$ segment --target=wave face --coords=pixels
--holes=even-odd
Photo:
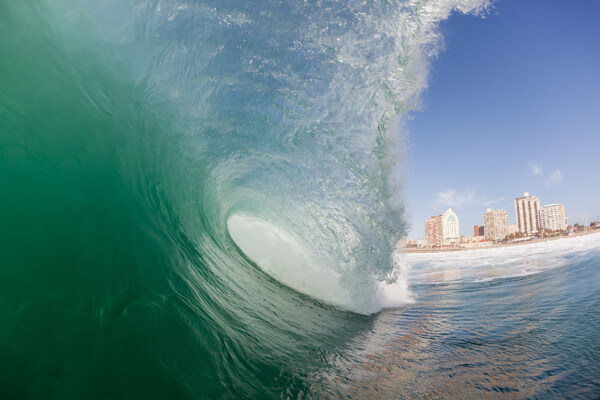
[[[305,374],[323,363],[321,352],[339,348],[364,327],[366,315],[411,301],[404,264],[392,256],[393,245],[406,230],[395,171],[403,150],[398,132],[402,116],[416,106],[427,79],[427,61],[439,51],[438,23],[454,12],[482,12],[487,1],[376,2],[348,1],[84,1],[61,0],[0,3],[0,219],[0,345],[4,362],[0,383],[7,397],[133,397],[154,398],[292,396],[311,392]]]

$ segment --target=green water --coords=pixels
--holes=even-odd
[[[242,92],[268,84],[267,80],[236,88],[225,81],[235,75],[227,64],[230,54],[216,59],[222,78],[210,88],[194,74],[202,71],[211,79],[216,75],[208,65],[173,81],[179,72],[160,65],[176,49],[144,39],[135,29],[153,21],[138,20],[143,2],[114,6],[67,3],[3,2],[0,6],[0,150],[0,221],[0,318],[1,392],[3,398],[114,398],[277,397],[286,390],[303,391],[306,373],[319,365],[322,346],[335,348],[362,326],[366,317],[334,309],[294,291],[272,279],[240,251],[227,232],[228,216],[245,211],[280,225],[292,220],[287,229],[298,235],[328,217],[334,223],[316,240],[328,238],[349,221],[343,203],[362,195],[355,181],[377,172],[377,157],[372,171],[350,171],[360,163],[349,151],[327,153],[335,141],[348,141],[343,136],[325,135],[315,143],[315,121],[269,121],[277,104],[254,104],[236,111],[231,106]],[[322,201],[332,202],[339,194],[325,184],[326,197],[310,189],[322,173],[353,187],[357,194],[341,201],[341,206],[322,208]],[[312,251],[327,260],[345,250],[345,263],[356,270],[362,249],[356,244],[353,249],[333,246]],[[394,235],[381,242],[381,233],[363,233],[382,251],[363,254],[387,259]],[[350,289],[372,272],[361,268],[344,278]],[[294,136],[278,137],[278,128],[289,130],[296,125]],[[377,209],[365,203],[359,213],[373,216]],[[201,53],[216,47],[209,36]],[[130,18],[136,23],[121,30],[119,23]],[[206,99],[201,89],[210,89],[213,95]],[[149,15],[159,5],[147,3]],[[365,297],[371,289],[356,287]],[[313,209],[302,222],[295,219]],[[366,297],[367,307],[378,307]],[[130,5],[134,13],[123,14]],[[383,275],[391,267],[382,265]]]

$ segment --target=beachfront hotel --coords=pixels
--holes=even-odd
[[[486,213],[484,215],[484,227],[485,237],[493,241],[497,241],[502,240],[508,235],[509,231],[508,212],[502,209],[494,210],[488,208]]]
[[[561,204],[551,204],[542,207],[539,212],[540,218],[540,223],[541,229],[554,231],[565,230],[567,229],[568,223],[565,206]]]
[[[444,246],[453,245],[458,245],[460,242],[459,219],[456,213],[450,208],[442,215],[443,244]]]
[[[484,236],[485,230],[484,231],[484,226],[480,226],[476,225],[474,227],[474,235],[472,236],[476,237],[480,236]]]
[[[531,195],[527,192],[525,192],[523,197],[515,198],[514,202],[515,206],[515,211],[517,223],[520,232],[526,235],[530,235],[538,232],[540,229],[539,215],[540,205],[539,199],[535,195]]]
[[[442,214],[437,216],[433,216],[427,219],[425,223],[425,239],[427,247],[431,248],[435,247],[439,247],[443,244],[443,239]]]
[[[459,219],[457,215],[450,207],[444,214],[428,218],[425,223],[425,239],[427,247],[433,248],[436,247],[458,245],[460,241]]]

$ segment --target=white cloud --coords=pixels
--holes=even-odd
[[[533,161],[532,160],[529,164],[529,166],[531,171],[531,175],[535,176],[539,176],[543,175],[543,171],[541,167],[536,163]]]
[[[434,208],[445,207],[449,207],[460,208],[471,205],[475,202],[475,191],[471,190],[467,190],[466,192],[458,192],[452,189],[449,189],[444,192],[438,192],[437,197],[434,203]]]
[[[476,190],[469,189],[462,192],[453,189],[449,189],[442,192],[438,192],[435,200],[433,204],[433,209],[438,209],[448,207],[458,209],[471,206],[487,206],[506,200],[506,198],[491,199],[485,196],[480,198],[477,198]]]
[[[495,199],[488,199],[486,196],[479,201],[479,204],[486,206],[490,205],[506,200],[504,197]]]
[[[545,183],[548,186],[561,184],[563,179],[561,171],[558,169],[556,169],[546,178]]]
[[[536,162],[532,161],[529,163],[530,173],[531,176],[538,176],[544,179],[546,186],[559,185],[563,180],[561,171],[557,168],[549,174],[545,174],[540,166]]]

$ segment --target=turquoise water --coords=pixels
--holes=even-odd
[[[427,79],[428,61],[438,50],[440,38],[435,26],[454,10],[446,4],[369,2],[104,1],[0,2],[0,341],[0,397],[9,399],[122,398],[299,398],[461,396],[463,389],[482,397],[491,393],[515,397],[564,395],[598,397],[597,290],[598,243],[593,237],[534,256],[504,254],[454,260],[413,260],[394,253],[394,244],[405,232],[401,193],[402,117],[416,106]],[[453,3],[461,12],[480,12],[484,2]]]

